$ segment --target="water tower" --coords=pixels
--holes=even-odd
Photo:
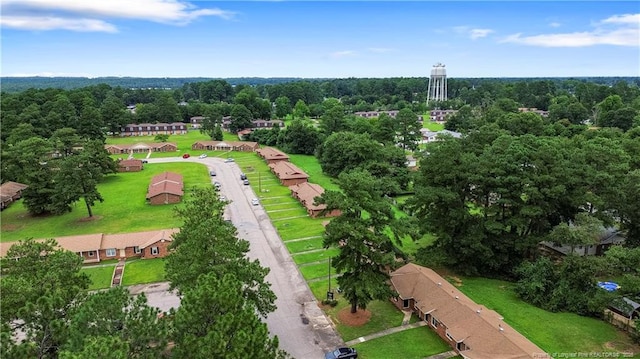
[[[429,103],[429,101],[447,101],[447,83],[445,65],[441,63],[437,63],[439,64],[434,65],[431,71],[431,75],[429,81],[428,87],[427,106]]]

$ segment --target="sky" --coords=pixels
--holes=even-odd
[[[640,1],[292,1],[194,1],[172,0],[0,0],[1,76],[63,76],[198,77],[221,78],[252,77],[347,78],[427,77],[435,63],[445,64],[448,77],[566,77],[589,76],[640,76]]]

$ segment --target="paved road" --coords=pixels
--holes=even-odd
[[[277,309],[267,317],[266,322],[271,333],[278,336],[281,348],[285,350],[295,358],[304,359],[324,358],[324,353],[344,343],[318,305],[314,297],[262,206],[252,206],[251,199],[258,198],[250,186],[244,186],[240,180],[241,171],[236,163],[225,163],[221,158],[211,157],[200,159],[194,156],[188,159],[174,158],[166,158],[148,159],[149,163],[184,162],[192,162],[203,163],[218,175],[211,179],[222,183],[221,192],[231,203],[227,206],[232,222],[237,228],[239,237],[250,242],[249,258],[260,260],[262,266],[270,268],[270,272],[266,277],[277,297],[276,303]],[[155,284],[155,287],[135,288],[136,291],[144,290],[151,304],[163,310],[179,306],[179,299],[173,293],[167,292],[166,284]]]

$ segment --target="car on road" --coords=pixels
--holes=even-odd
[[[201,159],[208,157],[207,156],[207,154],[202,154],[198,157]]]
[[[209,172],[210,176],[216,176],[216,172],[214,170],[210,170]]]
[[[216,181],[213,185],[215,190],[217,191],[220,190],[221,184],[220,182]]]
[[[190,157],[190,154],[186,153],[184,154],[183,154],[182,158],[186,159]]]
[[[240,175],[240,180],[246,180],[247,178],[246,174],[242,173]]]
[[[248,179],[245,179],[243,182],[244,185],[249,185],[250,183]]]
[[[234,162],[236,161],[232,158],[227,158],[224,162],[227,163]]]
[[[222,195],[219,197],[220,201],[225,201],[227,200],[226,196]]]
[[[253,198],[251,201],[252,205],[255,206],[259,205],[259,200],[257,198]]]
[[[352,348],[345,347],[341,347],[325,354],[325,359],[356,359],[358,356],[356,349]]]

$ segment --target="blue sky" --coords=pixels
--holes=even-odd
[[[146,77],[293,77],[316,78],[373,77],[426,77],[435,63],[445,63],[448,77],[640,76],[640,1],[541,1],[535,2],[513,1],[393,1],[247,1],[113,0],[1,0],[1,76],[123,76]]]

